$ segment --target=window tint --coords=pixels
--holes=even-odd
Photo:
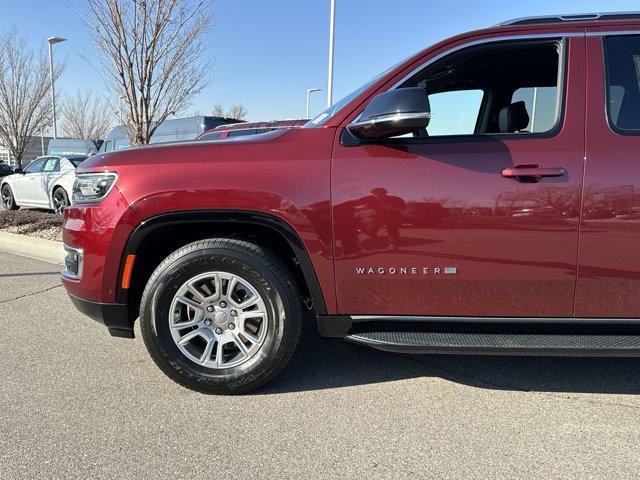
[[[25,173],[37,173],[42,172],[45,162],[49,159],[46,157],[42,158],[40,158],[35,160],[30,164],[28,166],[25,170]]]
[[[48,158],[44,165],[43,171],[46,172],[50,172],[59,171],[59,160],[54,157],[50,157],[52,158]]]
[[[609,122],[613,130],[619,133],[640,135],[640,37],[634,36],[621,36],[604,38],[606,79],[607,110]]]
[[[429,95],[429,100],[431,108],[431,119],[427,131],[429,136],[462,135],[470,135],[474,134],[477,121],[484,93],[482,90],[463,90],[461,91],[455,91],[445,92]]]
[[[524,87],[515,91],[512,98],[512,104],[520,101],[524,101],[529,118],[529,124],[522,130],[532,133],[538,133],[550,131],[555,125],[556,121],[557,87]]]

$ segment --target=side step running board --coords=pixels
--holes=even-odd
[[[640,356],[640,335],[603,335],[557,334],[462,333],[406,331],[376,331],[350,334],[344,338],[354,343],[390,352],[422,354],[476,354],[499,355],[564,356],[595,356],[610,357],[614,356],[627,357]]]

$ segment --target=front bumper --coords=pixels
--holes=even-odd
[[[83,299],[75,296],[70,293],[68,294],[77,310],[96,321],[106,326],[112,336],[126,338],[134,338],[134,332],[128,318],[128,309],[126,304],[110,303],[101,303]]]

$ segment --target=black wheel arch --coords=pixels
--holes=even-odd
[[[150,218],[140,223],[130,235],[120,260],[116,298],[116,303],[128,305],[129,319],[131,326],[137,317],[142,291],[149,275],[165,256],[181,246],[196,240],[219,236],[236,236],[241,231],[240,238],[244,238],[253,231],[258,239],[254,241],[271,250],[277,247],[281,256],[293,255],[293,259],[285,259],[298,278],[301,291],[306,293],[313,303],[316,315],[327,315],[327,310],[325,300],[313,265],[301,239],[291,225],[279,218],[269,214],[251,211],[233,210],[197,210],[165,213]],[[126,259],[130,255],[136,255],[130,288],[123,289],[120,281],[124,272]],[[162,249],[151,253],[146,250],[152,243],[156,249],[159,243]],[[267,241],[266,236],[271,236],[272,245],[262,243]]]

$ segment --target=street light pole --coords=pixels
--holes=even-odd
[[[332,98],[333,96],[333,75],[334,53],[334,41],[335,19],[335,0],[331,0],[330,17],[329,51],[328,79],[327,96],[327,108],[330,107],[333,102]]]
[[[66,39],[58,37],[49,37],[48,41],[50,72],[52,104],[53,128],[53,138],[56,139],[57,137],[57,123],[56,114],[55,91],[55,85],[54,87],[55,79],[53,59],[53,44],[64,42]]]
[[[304,118],[309,119],[310,117],[310,95],[311,93],[321,91],[321,89],[319,88],[310,88],[306,90],[306,117]]]

